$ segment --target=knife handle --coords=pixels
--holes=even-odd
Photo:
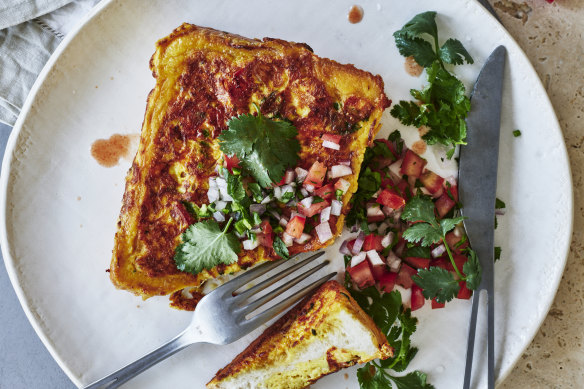
[[[476,290],[473,295],[472,303],[471,316],[470,320],[467,346],[466,361],[463,389],[470,389],[470,383],[472,372],[472,367],[474,351],[476,327],[479,302],[481,293],[480,290]],[[494,295],[492,291],[486,290],[487,304],[487,345],[488,349],[487,358],[488,389],[494,389],[495,385],[494,378]]]

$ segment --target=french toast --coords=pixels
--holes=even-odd
[[[344,217],[349,209],[349,200],[357,188],[357,180],[365,149],[378,132],[382,113],[391,103],[384,93],[383,79],[365,71],[316,56],[308,45],[269,38],[252,39],[190,24],[182,24],[167,37],[158,41],[150,65],[156,84],[148,97],[138,150],[127,176],[110,268],[110,278],[115,286],[143,297],[171,294],[172,306],[192,310],[201,296],[203,283],[224,274],[231,274],[261,262],[278,258],[272,247],[262,245],[252,250],[242,250],[236,262],[207,268],[195,274],[179,270],[174,260],[175,250],[181,242],[181,234],[196,220],[185,206],[186,202],[199,206],[208,203],[209,183],[225,159],[220,149],[218,137],[226,128],[230,118],[258,111],[263,115],[292,123],[297,128],[300,147],[298,168],[307,170],[316,162],[343,163],[349,166],[352,173],[344,177],[349,186],[342,196],[342,213],[329,219],[332,238],[321,243],[313,229],[308,240],[301,243],[295,241],[287,246],[290,254],[314,250],[330,245],[342,230]],[[340,137],[338,150],[325,148],[321,137],[325,134],[332,134]]]
[[[345,288],[335,281],[329,281],[283,316],[267,329],[228,365],[217,372],[216,376],[207,384],[207,389],[250,389],[254,388],[287,389],[305,388],[323,376],[358,363],[364,363],[374,359],[385,359],[394,355],[385,337],[376,326],[371,318],[363,311]]]

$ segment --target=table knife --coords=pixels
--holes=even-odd
[[[471,108],[467,118],[467,145],[461,146],[459,164],[459,198],[462,204],[461,214],[465,217],[464,225],[471,246],[476,253],[482,269],[481,281],[473,296],[467,348],[467,355],[463,389],[469,389],[470,383],[478,307],[481,291],[485,290],[487,297],[487,345],[488,389],[494,389],[494,230],[499,141],[501,108],[506,50],[504,46],[498,46],[486,61],[474,86],[471,96]]]

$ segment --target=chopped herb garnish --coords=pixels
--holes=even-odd
[[[273,248],[276,254],[282,258],[287,259],[289,258],[289,253],[288,249],[285,244],[280,237],[276,236],[273,241]]]
[[[513,130],[513,135],[514,137],[518,137],[521,136],[521,131],[517,129]]]

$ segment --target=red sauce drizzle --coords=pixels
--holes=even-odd
[[[110,167],[114,166],[118,163],[120,158],[130,157],[131,143],[133,135],[126,135],[114,134],[108,139],[99,139],[94,142],[91,147],[91,154],[96,161],[101,165],[105,167]]]
[[[360,22],[363,18],[363,16],[364,12],[362,7],[357,5],[353,5],[350,10],[348,14],[348,19],[350,23],[355,24]]]

